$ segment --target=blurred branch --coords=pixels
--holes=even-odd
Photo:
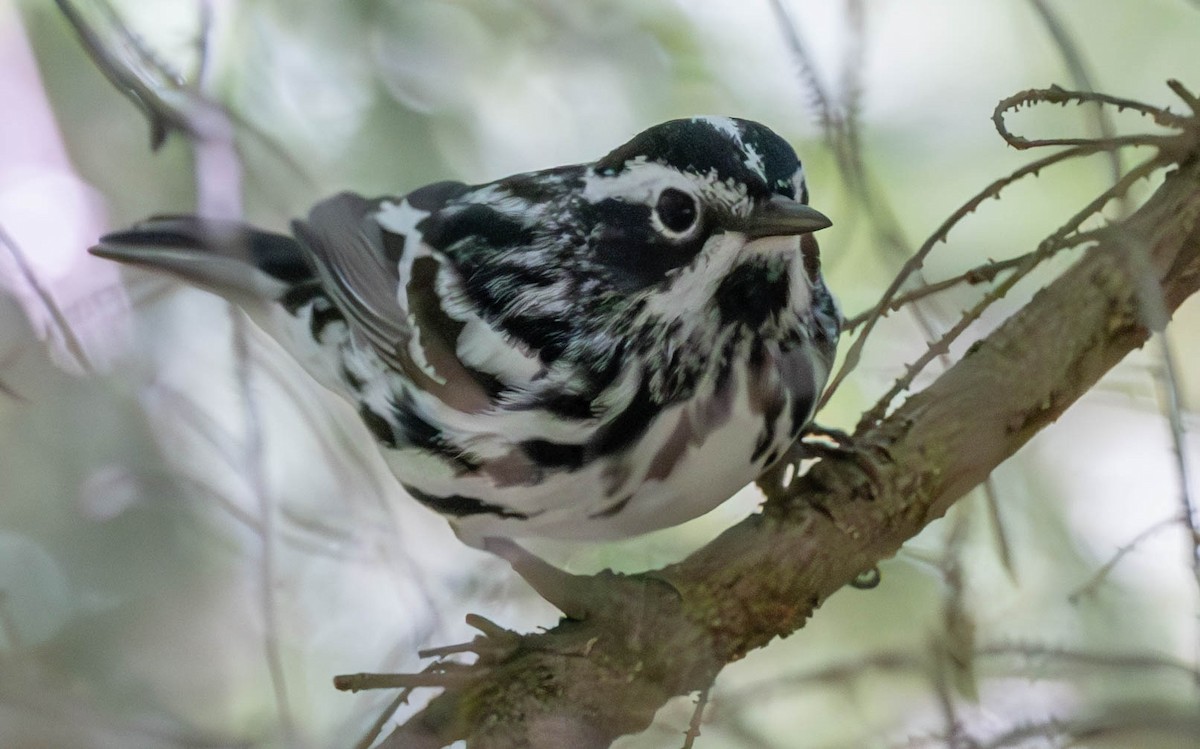
[[[312,184],[309,175],[274,139],[202,93],[197,85],[189,85],[179,73],[163,63],[141,39],[132,32],[106,0],[90,0],[85,11],[74,0],[54,0],[96,66],[116,88],[142,111],[151,126],[151,149],[158,149],[172,131],[177,131],[189,138],[196,153],[198,200],[207,216],[237,218],[240,211],[241,165],[234,132],[243,132],[253,137],[303,181]],[[211,7],[206,3],[201,6],[200,75],[207,74]],[[228,197],[227,191],[236,187],[237,198]]]
[[[848,38],[840,70],[841,89],[836,99],[822,84],[820,75],[801,35],[799,24],[782,0],[770,0],[771,8],[805,87],[809,90],[818,113],[826,146],[834,156],[847,191],[858,211],[858,219],[872,231],[880,248],[887,250],[897,264],[912,256],[913,252],[886,192],[880,190],[864,156],[860,118],[863,89],[862,77],[866,67],[865,60],[866,14],[862,0],[845,0],[844,9]],[[920,305],[914,303],[921,297],[913,297],[906,306],[927,342],[937,338],[934,325]],[[909,273],[916,283],[927,286],[922,272],[918,267]],[[821,400],[825,404],[838,385],[836,379]],[[942,362],[949,367],[949,359]]]
[[[48,290],[40,281],[18,244],[4,228],[0,225],[0,242],[14,260],[19,272],[46,310],[56,330],[61,337],[64,347],[85,373],[91,371],[91,364],[81,343],[63,312]],[[0,385],[0,391],[19,397],[6,386]]]
[[[678,564],[643,574],[547,577],[546,569],[533,569],[532,582],[572,615],[550,631],[521,636],[492,651],[480,646],[467,683],[450,687],[385,741],[384,746],[424,749],[464,738],[473,749],[500,747],[603,747],[619,736],[644,729],[667,698],[707,688],[724,665],[799,629],[825,599],[917,534],[1087,391],[1102,375],[1152,335],[1139,287],[1142,276],[1151,275],[1168,313],[1200,288],[1200,119],[1188,119],[1181,135],[1156,143],[1177,167],[1129,220],[1093,233],[1095,246],[1000,327],[978,342],[952,368],[889,415],[863,421],[854,437],[855,450],[839,459],[824,459],[786,488],[773,489],[761,515],[751,516]],[[1117,143],[1073,145],[1067,154],[1097,153]],[[1145,266],[1139,267],[1131,246],[1144,247]],[[1036,161],[1043,166],[1065,157]]]
[[[1191,541],[1190,561],[1196,582],[1200,585],[1200,509],[1192,492],[1192,474],[1186,447],[1186,431],[1182,415],[1186,409],[1178,378],[1174,354],[1166,336],[1159,334],[1158,339],[1166,399],[1163,406],[1170,428],[1177,476],[1180,484],[1180,502],[1182,506],[1182,524],[1190,531]]]
[[[197,138],[206,137],[208,128],[213,124],[211,116],[214,105],[184,88],[182,78],[156,58],[129,29],[105,0],[93,0],[89,5],[94,11],[86,13],[70,0],[54,0],[71,25],[83,46],[97,67],[120,93],[126,96],[143,112],[151,126],[151,148],[157,150],[171,131],[176,130]]]
[[[186,135],[193,147],[198,214],[238,219],[242,210],[242,166],[235,140],[234,118],[224,107],[187,85],[182,76],[168,67],[134,34],[106,0],[92,0],[87,14],[69,0],[56,0],[57,6],[70,23],[94,63],[122,94],[139,106],[151,124],[151,147],[157,149],[172,130]],[[295,743],[296,735],[280,648],[280,621],[276,600],[277,512],[262,466],[262,428],[256,399],[251,388],[252,364],[244,314],[230,307],[232,317],[235,376],[243,401],[246,440],[240,467],[260,508],[259,526],[263,547],[260,578],[264,628],[264,654],[274,694],[283,736],[288,745]],[[206,14],[202,19],[202,33],[206,37],[211,27]],[[201,38],[202,58],[207,55],[208,39]]]
[[[701,726],[704,710],[708,703],[711,687],[703,690],[698,695],[695,708],[687,730],[685,733],[685,739],[682,749],[693,749],[695,741],[701,734]]]
[[[1134,182],[1160,168],[1187,158],[1199,131],[1195,112],[1190,118],[1176,115],[1164,109],[1105,95],[1054,88],[1024,91],[1000,101],[993,113],[993,121],[1000,135],[1010,145],[1020,150],[1049,146],[1070,146],[1064,150],[1030,163],[993,182],[966,201],[944,221],[908,259],[875,306],[867,314],[860,333],[823,394],[818,409],[826,403],[860,362],[863,349],[877,322],[890,309],[909,278],[919,273],[925,261],[939,242],[947,241],[949,231],[991,198],[998,198],[1004,189],[1051,166],[1081,156],[1101,153],[1126,146],[1149,146],[1157,148],[1157,155],[1133,170],[1073,217],[1042,243],[1015,272],[991,292],[915,364],[863,419],[878,419],[890,403],[929,362],[945,353],[945,347],[989,306],[1020,280],[1056,252],[1079,243],[1084,234],[1078,230],[1082,222],[1099,212],[1110,200],[1124,196]],[[1096,140],[1074,138],[1030,139],[1015,135],[1008,128],[1005,117],[1011,111],[1037,104],[1061,104],[1093,102],[1131,109],[1148,116],[1156,123],[1179,130],[1176,135],[1141,134]],[[1193,111],[1192,95],[1175,82],[1168,83]]]
[[[1079,746],[1082,741],[1088,746],[1184,746],[1200,734],[1200,721],[1195,712],[1181,709],[1170,710],[1154,704],[1137,703],[1116,705],[1102,712],[1095,712],[1067,719],[1052,719],[1020,725],[990,740],[972,742],[974,749],[1002,749],[1006,747],[1028,747],[1033,739],[1040,745],[1052,740],[1054,746]],[[1169,736],[1180,743],[1161,743]]]
[[[1045,0],[1030,0],[1031,4],[1041,19],[1052,39],[1059,50],[1076,89],[1087,92],[1094,92],[1095,88],[1083,57],[1082,51],[1059,17]],[[1091,104],[1096,136],[1102,139],[1110,139],[1115,137],[1115,130],[1112,120],[1105,109],[1098,103]],[[1112,180],[1118,180],[1123,170],[1120,153],[1116,150],[1108,152],[1108,157]]]

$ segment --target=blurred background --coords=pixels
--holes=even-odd
[[[850,316],[870,307],[917,245],[967,197],[1035,156],[1005,147],[988,118],[1000,97],[1057,82],[1176,108],[1166,78],[1200,89],[1200,4],[1186,0],[872,0],[359,0],[134,0],[74,3],[118,57],[140,59],[169,106],[196,114],[201,142],[237,155],[224,163],[176,131],[154,152],[147,116],[101,73],[55,2],[0,2],[0,483],[0,747],[352,747],[395,695],[335,693],[335,673],[420,670],[416,650],[471,638],[462,616],[472,611],[519,631],[554,624],[557,614],[493,559],[462,546],[441,520],[401,494],[351,412],[307,378],[262,334],[214,297],[87,256],[98,235],[155,213],[208,211],[278,229],[334,190],[397,195],[434,180],[486,181],[519,171],[594,159],[656,121],[705,112],[758,119],[790,139],[807,165],[813,204],[836,221],[821,237],[827,278]],[[1200,301],[1182,307],[1166,336],[1130,357],[1056,424],[995,472],[992,481],[882,565],[877,589],[840,591],[802,631],[725,669],[712,693],[695,747],[1196,746],[1200,606],[1171,417],[1195,433],[1200,395]],[[1115,180],[1103,156],[1064,165],[1009,189],[956,228],[925,265],[929,282],[1025,252]],[[963,285],[886,319],[870,340],[864,360],[818,420],[846,429],[984,290]],[[539,544],[537,551],[572,570],[641,570],[679,559],[758,506],[753,489],[684,527],[616,544]],[[1095,111],[1076,106],[1028,110],[1012,118],[1017,131],[1038,136],[1095,135]],[[665,707],[651,730],[618,743],[624,749],[682,746],[694,701],[682,697]],[[1068,253],[985,314],[973,335],[992,328],[1076,255]],[[1113,120],[1119,132],[1143,132],[1150,124],[1126,113]],[[1185,435],[1182,457],[1200,467],[1200,445]],[[1164,375],[1164,351],[1172,351],[1174,388]],[[417,692],[399,719],[429,699]]]

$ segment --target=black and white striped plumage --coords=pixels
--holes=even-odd
[[[787,142],[757,122],[724,118],[693,118],[655,126],[594,163],[517,175],[477,187],[444,181],[396,198],[366,199],[346,192],[318,204],[290,237],[189,217],[160,217],[102,239],[95,254],[174,273],[247,307],[323,383],[355,403],[398,478],[416,499],[452,518],[465,538],[536,535],[586,539],[624,537],[683,522],[717,506],[779,457],[807,423],[834,356],[841,316],[822,280],[814,232],[829,221],[808,206],[802,165]]]

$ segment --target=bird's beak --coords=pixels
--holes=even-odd
[[[775,196],[768,202],[760,206],[750,215],[733,227],[753,239],[772,236],[787,236],[811,233],[832,226],[832,221],[822,213],[806,205],[782,196]]]

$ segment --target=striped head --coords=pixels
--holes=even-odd
[[[614,352],[632,349],[649,356],[664,398],[693,379],[728,336],[795,337],[800,321],[810,324],[814,304],[828,308],[819,323],[836,338],[836,314],[820,280],[817,246],[810,234],[829,225],[828,219],[809,207],[803,167],[791,146],[768,128],[755,122],[722,116],[669,121],[648,129],[594,163],[519,175],[456,194],[419,225],[425,243],[451,258],[462,280],[459,308],[479,311],[548,364],[564,359],[604,367]],[[408,201],[419,207],[422,196],[415,192]]]

